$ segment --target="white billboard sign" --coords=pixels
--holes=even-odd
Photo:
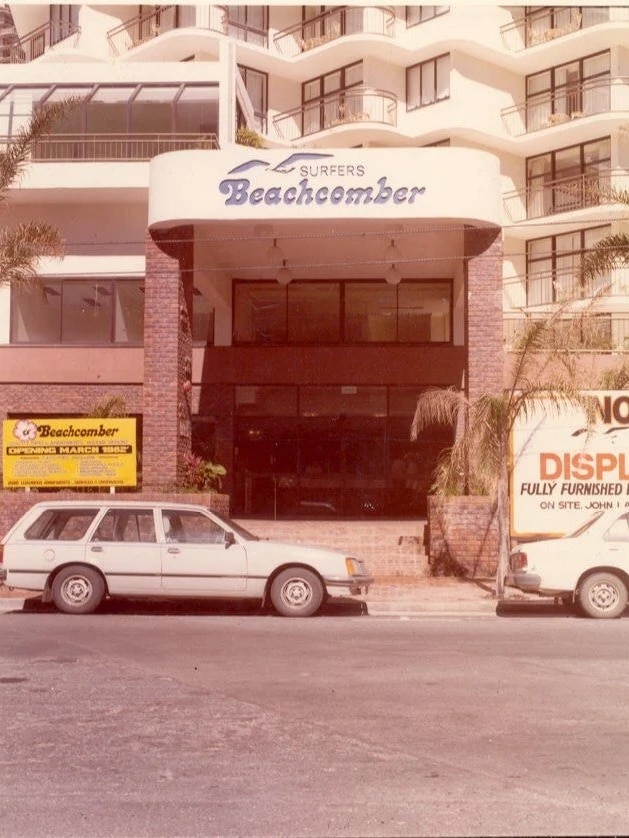
[[[602,509],[629,509],[629,393],[625,391],[594,391],[587,394],[596,398],[596,419],[589,424],[585,409],[575,405],[562,407],[559,412],[543,399],[539,400],[526,418],[521,418],[514,427],[511,440],[512,474],[510,491],[511,503],[511,534],[516,537],[565,534],[575,529],[595,511]]]

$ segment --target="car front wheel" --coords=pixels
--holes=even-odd
[[[599,572],[588,576],[579,587],[578,600],[581,607],[586,616],[602,619],[611,619],[619,617],[624,612],[628,602],[628,593],[626,585],[617,575],[607,572]]]
[[[270,593],[271,602],[276,611],[282,616],[301,617],[311,616],[319,610],[324,598],[324,589],[321,581],[315,573],[307,569],[298,567],[285,569],[272,582]]]
[[[74,614],[85,614],[93,612],[101,602],[105,593],[105,587],[104,580],[98,572],[88,567],[70,566],[59,571],[52,584],[52,599],[57,609],[65,613]]]

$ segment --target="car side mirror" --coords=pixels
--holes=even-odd
[[[225,531],[225,547],[226,549],[235,544],[236,540],[233,532],[229,531]]]

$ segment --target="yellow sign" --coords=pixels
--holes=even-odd
[[[137,485],[136,450],[136,420],[132,418],[88,418],[3,420],[3,488],[47,487],[54,488],[133,486]]]

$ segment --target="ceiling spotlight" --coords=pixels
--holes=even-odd
[[[392,237],[388,246],[385,251],[384,260],[392,263],[401,260],[401,253],[399,249],[395,243],[395,241]]]
[[[390,267],[385,274],[385,280],[388,284],[393,285],[397,285],[401,282],[402,278],[401,272],[397,268],[393,263]]]
[[[286,260],[284,259],[281,266],[277,272],[276,277],[277,282],[282,285],[288,285],[292,280],[292,274],[288,267],[287,268]]]
[[[273,238],[273,245],[269,247],[266,253],[267,258],[273,266],[282,266],[285,260],[283,250],[277,245],[277,239]]]

